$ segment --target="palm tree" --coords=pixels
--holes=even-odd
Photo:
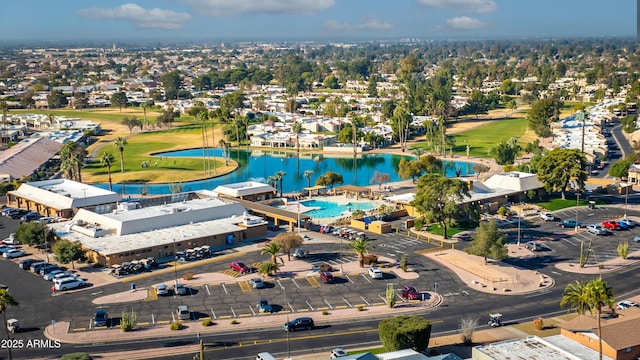
[[[266,180],[267,183],[273,187],[276,187],[276,194],[277,192],[277,181],[278,181],[277,177],[273,176],[268,176]]]
[[[271,256],[271,260],[273,264],[277,264],[277,256],[282,250],[282,248],[278,243],[274,242],[270,242],[262,249],[261,254],[268,254]]]
[[[300,150],[300,135],[302,131],[302,124],[299,122],[294,122],[294,124],[292,126],[292,132],[296,134],[296,144],[297,152],[301,151]]]
[[[307,178],[308,182],[308,187],[310,187],[310,181],[311,177],[314,172],[313,170],[305,170],[303,174],[303,177]]]
[[[278,170],[274,175],[277,179],[279,182],[280,193],[280,197],[284,196],[283,195],[283,179],[285,175],[286,177],[286,172],[282,170]]]
[[[223,156],[225,161],[225,165],[228,165],[228,143],[223,139],[221,139],[220,138],[219,143],[223,150]]]
[[[424,150],[421,148],[414,148],[413,150],[412,148],[412,153],[418,158],[419,158],[424,154]]]
[[[112,191],[112,186],[111,169],[111,165],[114,163],[115,159],[112,153],[110,153],[104,152],[101,156],[100,160],[102,165],[107,167],[108,173],[109,190]]]
[[[588,303],[586,298],[585,283],[577,281],[575,283],[569,284],[565,288],[560,304],[561,307],[569,306],[569,310],[575,310],[578,314],[582,314],[586,313],[589,309]]]
[[[0,289],[0,311],[2,312],[7,339],[8,341],[10,338],[9,331],[7,323],[6,312],[7,306],[18,306],[19,304],[11,295],[8,289]],[[11,347],[8,348],[9,359],[12,359]]]
[[[114,147],[117,148],[120,154],[121,166],[121,172],[124,173],[124,147],[129,144],[128,143],[125,137],[117,137],[114,143]]]
[[[370,244],[368,240],[361,238],[357,238],[357,239],[349,243],[349,247],[357,254],[358,258],[359,265],[360,267],[364,267],[364,255],[368,253]]]
[[[67,178],[76,181],[81,182],[81,169],[84,164],[84,162],[86,155],[86,150],[74,142],[68,142],[63,145],[60,151],[61,168],[66,174]]]
[[[276,272],[277,272],[282,265],[282,264],[267,262],[263,262],[265,263],[260,264],[258,268],[258,273],[267,276],[271,276]]]

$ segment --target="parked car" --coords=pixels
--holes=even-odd
[[[309,254],[309,253],[305,248],[299,247],[300,248],[296,248],[293,253],[293,257],[298,259],[302,259],[306,258]]]
[[[43,261],[39,261],[32,264],[31,265],[29,269],[30,269],[30,271],[36,274],[39,274],[40,269],[45,266],[49,264],[48,263]]]
[[[556,218],[554,214],[548,212],[544,212],[539,214],[540,218],[546,221],[554,221]]]
[[[29,259],[23,259],[18,262],[18,266],[22,269],[25,270],[29,270],[32,264],[36,263],[41,261],[42,260],[31,258],[27,258]]]
[[[272,307],[266,299],[259,299],[257,302],[256,306],[261,313],[271,313],[273,312],[273,308]]]
[[[382,279],[384,278],[384,274],[383,273],[379,267],[371,267],[373,268],[369,268],[368,271],[369,274],[372,279]]]
[[[330,355],[330,359],[334,359],[343,357],[348,356],[347,352],[341,348],[334,348],[336,349],[332,349]]]
[[[84,280],[80,279],[75,279],[67,278],[55,283],[54,287],[56,291],[62,291],[69,290],[85,286],[85,284]]]
[[[616,221],[621,231],[622,230],[630,230],[631,228],[626,222],[618,221]]]
[[[625,223],[628,227],[632,228],[636,226],[637,224],[636,222],[628,218],[626,218],[618,221],[620,224]]]
[[[251,278],[253,279],[249,280],[249,284],[255,289],[261,289],[265,287],[265,285],[261,278]]]
[[[285,323],[283,327],[285,331],[289,331],[291,332],[299,330],[309,329],[309,330],[314,328],[315,327],[313,319],[308,317],[301,317],[303,318],[298,318],[293,320],[286,323]]]
[[[156,287],[156,291],[157,295],[161,296],[165,296],[169,294],[169,291],[167,285],[163,284],[161,284]]]
[[[173,288],[174,294],[179,295],[186,295],[187,293],[187,289],[184,285],[184,284],[179,283],[175,283]]]
[[[11,207],[7,207],[3,209],[2,210],[0,213],[3,216],[7,217],[9,212],[13,211],[11,210],[16,210],[16,208]]]
[[[419,300],[420,298],[420,294],[415,288],[415,287],[409,285],[405,285],[402,290],[401,296],[403,299],[414,300]]]
[[[592,224],[587,226],[587,231],[593,234],[598,235],[606,235],[607,231],[606,230],[603,226],[596,224]]]
[[[609,221],[604,221],[602,222],[602,226],[610,230],[620,230],[620,226],[617,222],[612,220],[607,220]]]
[[[525,245],[526,248],[532,251],[542,251],[543,249],[543,247],[539,242],[535,241],[529,241],[531,242],[527,242]]]
[[[20,218],[21,221],[26,222],[32,221],[40,218],[41,216],[41,215],[35,212],[27,212],[29,213],[25,214],[21,217]]]
[[[50,217],[41,217],[33,221],[37,223],[47,224],[52,223],[54,220],[54,218]]]
[[[107,325],[108,321],[108,315],[107,311],[103,309],[98,309],[100,310],[97,310],[93,318],[94,326],[98,327],[105,326]]]
[[[49,264],[49,266],[44,266],[44,267],[40,269],[39,275],[44,277],[46,275],[55,270],[62,270],[62,268],[58,266],[53,264]]]
[[[80,276],[71,271],[64,271],[53,276],[52,282],[58,282],[62,279],[68,279],[66,278],[76,279]]]
[[[3,244],[1,244],[0,247],[0,253],[4,254],[4,253],[9,251],[11,250],[15,250],[15,246]]]
[[[573,219],[568,219],[559,223],[559,226],[563,228],[568,228],[583,227],[582,223]]]
[[[177,316],[179,320],[187,320],[191,319],[191,313],[188,306],[186,305],[179,305],[176,311]]]
[[[61,269],[55,269],[48,273],[43,276],[44,279],[48,281],[52,281],[56,275],[64,273],[65,272]]]
[[[23,209],[16,209],[16,210],[9,213],[9,217],[10,217],[13,219],[19,219],[24,215],[28,213],[28,211]]]
[[[26,253],[24,250],[20,249],[14,249],[3,253],[3,257],[9,259],[20,257],[26,255]]]
[[[232,270],[234,270],[239,272],[242,274],[246,273],[250,271],[250,268],[247,266],[242,262],[232,262],[230,266]]]
[[[320,227],[320,231],[319,232],[324,234],[327,233],[331,233],[333,231],[333,227],[330,225],[324,225]]]
[[[616,309],[621,310],[627,309],[633,307],[638,307],[638,304],[632,301],[624,300],[619,302],[618,302],[616,306]]]
[[[456,234],[452,236],[452,240],[453,239],[460,241],[471,241],[473,232],[469,232],[468,231],[464,232],[461,232]]]
[[[18,245],[19,243],[15,238],[15,233],[11,233],[7,239],[2,240],[2,243],[8,245]]]
[[[333,283],[334,279],[332,274],[329,272],[320,272],[320,277],[324,283]]]

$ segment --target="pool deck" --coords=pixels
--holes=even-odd
[[[321,196],[323,195],[310,198],[300,199],[300,209],[301,213],[312,210],[318,209],[318,207],[309,206],[305,206],[303,202],[310,200],[315,200],[327,202],[331,202],[348,207],[348,204],[353,204],[364,203],[372,205],[372,208],[368,210],[364,210],[366,214],[370,213],[372,214],[383,204],[387,204],[387,202],[380,200],[361,199],[357,200],[352,198],[347,198],[343,195],[337,196],[332,195],[328,196]],[[321,225],[325,224],[329,224],[341,218],[350,216],[351,212],[348,209],[338,216],[323,218],[313,217],[314,222]],[[284,209],[294,212],[298,212],[298,201],[293,202],[289,202]]]

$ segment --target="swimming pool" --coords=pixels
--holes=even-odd
[[[375,207],[375,204],[360,202],[353,202],[341,203],[317,200],[309,200],[307,201],[302,201],[301,204],[307,207],[312,207],[316,209],[305,212],[305,214],[310,216],[313,218],[330,218],[343,216],[344,212],[359,210],[367,211]]]

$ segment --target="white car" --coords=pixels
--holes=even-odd
[[[156,289],[157,295],[161,296],[165,296],[169,294],[169,291],[167,285],[163,284],[161,284],[156,287]]]
[[[377,267],[373,267],[368,270],[369,274],[372,279],[383,279],[384,277],[384,275],[380,268]]]
[[[65,271],[67,272],[62,272],[58,273],[53,276],[52,281],[56,282],[61,279],[69,278],[73,278],[75,279],[79,277],[78,275],[70,271]]]
[[[55,282],[55,283],[54,287],[56,291],[62,291],[69,290],[85,286],[85,282],[81,279],[65,278],[66,279],[62,279],[58,282]]]
[[[555,215],[552,214],[548,212],[544,212],[539,214],[540,218],[546,221],[553,221],[556,219]]]
[[[624,300],[617,303],[616,309],[621,310],[627,309],[633,307],[638,307],[638,304],[632,301]]]
[[[8,251],[3,254],[3,257],[9,259],[19,257],[26,255],[26,253],[24,250],[18,249],[13,249]]]
[[[335,348],[331,350],[331,355],[330,359],[334,359],[348,356],[347,352],[341,348]]]
[[[43,278],[48,281],[53,281],[56,275],[64,273],[64,271],[62,270],[54,270],[44,275]]]
[[[593,224],[587,226],[587,231],[593,234],[598,235],[605,235],[607,232],[605,228],[603,226],[595,224]]]
[[[527,242],[525,246],[526,248],[531,250],[532,251],[542,251],[543,249],[543,247],[539,242],[535,241],[529,241],[531,242]]]

